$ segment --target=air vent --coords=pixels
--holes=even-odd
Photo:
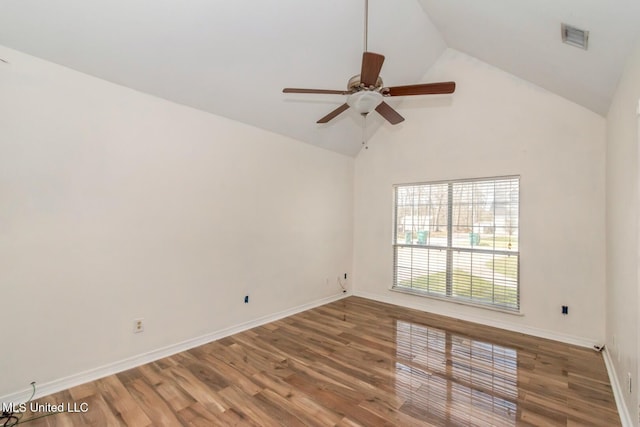
[[[589,31],[587,31],[562,23],[561,26],[562,41],[567,44],[587,50],[588,44]]]

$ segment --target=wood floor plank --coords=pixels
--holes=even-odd
[[[117,418],[121,419],[126,426],[147,426],[151,425],[151,421],[130,393],[129,389],[124,386],[117,375],[113,375],[99,380],[95,382],[97,392],[99,392],[113,411]]]
[[[158,393],[169,405],[174,412],[178,412],[183,409],[190,406],[197,401],[191,396],[180,386],[170,381],[164,381],[161,383],[156,385],[155,388]]]
[[[356,297],[349,297],[108,377],[39,399],[40,404],[85,403],[90,407],[87,413],[61,413],[30,421],[29,427],[46,426],[347,426],[620,426],[620,421],[602,355],[592,350]]]
[[[179,411],[177,415],[183,425],[203,427],[218,426],[224,427],[229,426],[257,426],[257,425],[236,412],[232,409],[229,409],[224,412],[213,412],[209,410],[203,405],[198,402]]]
[[[77,415],[82,419],[82,425],[106,425],[115,427],[120,426],[126,426],[123,419],[117,416],[119,414],[114,413],[111,408],[102,395],[98,394],[85,397],[83,400],[91,410]]]
[[[223,413],[229,408],[218,395],[217,389],[211,388],[204,382],[185,367],[178,366],[173,368],[169,368],[169,372],[176,384],[180,386],[184,390],[196,401],[200,403],[210,411]]]
[[[131,394],[138,403],[141,408],[152,421],[153,425],[180,425],[180,423],[169,406],[151,385],[141,378],[133,382],[130,387]]]
[[[248,395],[238,388],[234,386],[230,386],[220,391],[220,396],[227,401],[230,407],[235,408],[242,418],[247,418],[253,423],[260,426],[268,427],[272,426],[276,427],[281,425],[277,418],[277,414],[273,413],[265,412],[260,405],[257,404],[252,395]]]
[[[386,420],[358,406],[360,401],[356,394],[345,388],[338,389],[330,384],[320,384],[311,377],[300,375],[294,375],[286,380],[297,390],[301,391],[310,396],[317,402],[326,407],[332,408],[343,419],[348,416],[355,418],[366,425],[375,426],[388,424]]]

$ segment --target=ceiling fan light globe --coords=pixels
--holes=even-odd
[[[352,108],[356,110],[359,114],[363,114],[365,115],[373,111],[383,100],[383,96],[379,92],[375,91],[361,91],[353,94],[349,96],[347,100],[347,104]]]

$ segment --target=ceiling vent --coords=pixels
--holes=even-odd
[[[562,41],[567,44],[587,50],[588,44],[589,31],[587,31],[562,23],[561,26]]]

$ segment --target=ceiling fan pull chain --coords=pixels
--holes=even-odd
[[[362,136],[362,144],[365,149],[368,149],[368,146],[366,138],[366,120],[367,116],[368,115],[364,114],[361,116],[363,117]]]

